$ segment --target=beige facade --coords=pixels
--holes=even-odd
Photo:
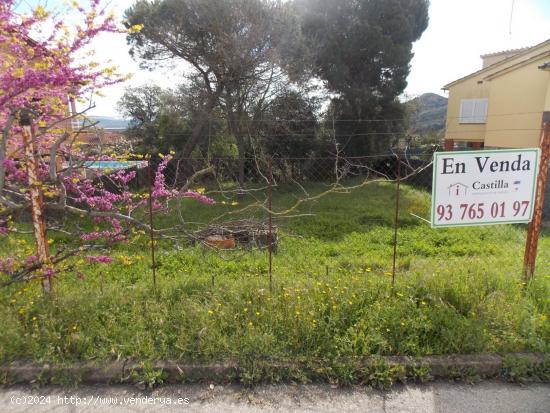
[[[550,110],[550,39],[531,48],[514,50],[482,56],[484,67],[478,71],[444,86],[449,93],[445,140],[447,149],[452,149],[454,144],[461,143],[478,148],[483,147],[510,148],[539,147],[543,112]]]

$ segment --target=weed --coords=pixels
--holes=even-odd
[[[454,367],[448,369],[446,376],[451,379],[456,381],[465,383],[470,384],[474,384],[480,382],[482,378],[474,367],[468,367],[464,368]]]
[[[533,362],[527,359],[519,357],[508,356],[504,360],[501,374],[507,381],[524,384],[531,382],[545,382],[550,381],[550,358],[548,358],[543,362],[539,363]]]
[[[32,387],[42,387],[47,385],[50,384],[51,378],[51,374],[49,370],[45,369],[38,373],[34,379],[30,382]]]
[[[59,385],[65,387],[71,387],[75,388],[78,387],[82,380],[82,377],[80,373],[61,369],[61,370],[52,375],[50,381],[51,384]]]
[[[13,379],[10,374],[9,371],[5,370],[0,372],[0,386],[2,386],[3,387],[12,385],[14,383]]]
[[[362,383],[367,384],[374,388],[385,390],[390,389],[395,384],[400,382],[405,383],[407,378],[406,373],[406,368],[400,364],[391,364],[387,363],[382,359],[377,359],[363,371],[363,378]]]
[[[430,373],[430,366],[426,364],[423,363],[419,364],[415,364],[408,367],[407,376],[413,381],[424,383],[433,380],[433,378]]]
[[[161,385],[164,383],[167,377],[167,373],[162,370],[164,369],[155,369],[150,362],[144,362],[140,364],[140,367],[133,370],[130,375],[132,382],[137,385],[141,389],[152,389]]]

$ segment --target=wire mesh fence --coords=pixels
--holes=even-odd
[[[185,198],[170,202],[154,219],[155,237],[177,244],[179,248],[203,248],[206,254],[213,254],[226,261],[251,259],[268,279],[271,286],[279,271],[287,277],[294,272],[311,275],[328,272],[332,268],[357,270],[369,274],[394,278],[422,274],[426,277],[459,273],[463,277],[491,274],[509,275],[521,281],[527,224],[434,229],[430,225],[430,212],[433,153],[401,153],[359,157],[316,157],[288,158],[268,157],[197,159],[172,159],[164,172],[168,185],[176,191],[190,190],[206,195],[215,201],[215,205],[202,205]],[[538,274],[548,272],[550,256],[542,250],[539,254]],[[151,248],[155,249],[156,242],[150,242]]]

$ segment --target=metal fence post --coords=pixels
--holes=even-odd
[[[152,170],[151,157],[149,154],[148,161],[148,186],[147,184],[148,192],[148,200],[150,235],[150,242],[151,258],[152,266],[153,286],[156,291],[156,271],[155,248],[154,228],[153,215],[153,201],[152,197],[153,193],[152,186],[153,186],[152,175]]]
[[[393,251],[392,281],[392,292],[394,291],[395,283],[396,268],[397,248],[398,237],[399,215],[400,191],[400,183],[401,179],[400,168],[400,159],[398,155],[396,157],[397,164],[396,177],[396,202],[395,207],[394,228]]]
[[[269,238],[268,245],[268,255],[269,265],[268,269],[270,290],[272,290],[272,266],[273,244],[273,237],[272,214],[272,187],[273,183],[272,166],[272,158],[270,155],[268,158],[268,211]]]

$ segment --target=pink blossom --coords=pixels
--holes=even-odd
[[[209,205],[211,205],[215,204],[215,203],[214,199],[194,191],[188,191],[181,194],[183,195],[181,196],[194,199],[201,203]]]
[[[7,274],[5,275],[10,275],[14,272],[15,266],[15,260],[12,258],[8,258],[4,259],[0,259],[0,273]]]
[[[25,261],[26,266],[30,266],[36,264],[39,260],[37,256],[35,255],[31,255],[27,257]]]
[[[0,235],[4,235],[8,234],[9,230],[7,221],[5,220],[0,219]]]
[[[113,262],[113,259],[111,257],[107,256],[86,256],[85,259],[92,263],[109,263]]]

